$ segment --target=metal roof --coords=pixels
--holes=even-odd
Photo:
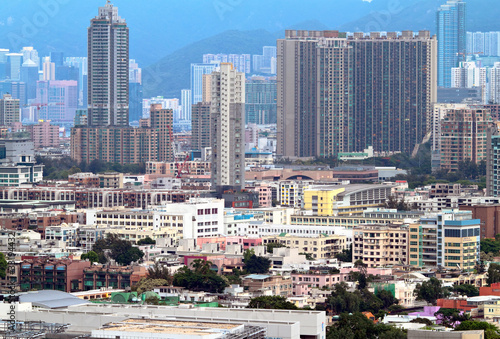
[[[52,309],[57,308],[65,308],[74,305],[85,304],[90,302],[84,300],[65,292],[53,290],[42,290],[40,291],[31,292],[20,294],[20,302],[31,302],[35,306]]]

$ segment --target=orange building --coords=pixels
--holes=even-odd
[[[473,309],[477,308],[477,305],[468,305],[467,300],[465,299],[438,299],[437,302],[437,306],[442,307],[440,308],[454,309],[463,310],[461,311],[469,312]]]
[[[479,288],[480,296],[500,296],[500,283],[494,283],[490,285],[492,286],[487,286],[481,287]]]

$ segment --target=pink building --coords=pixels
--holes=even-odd
[[[223,255],[213,255],[209,256],[184,256],[184,265],[188,266],[188,267],[192,268],[191,263],[198,259],[206,261],[210,261],[212,264],[211,269],[215,271],[219,274],[224,273],[231,273],[234,267],[235,268],[243,269],[244,265],[243,258],[239,257],[239,258],[234,257],[228,258]]]
[[[59,126],[51,125],[51,121],[41,121],[36,125],[26,126],[27,130],[30,132],[35,148],[48,147],[60,147]]]
[[[293,284],[306,284],[310,287],[322,288],[323,286],[332,287],[336,284],[343,281],[347,281],[349,274],[340,273],[338,274],[323,274],[318,272],[314,273],[313,272],[309,273],[292,273],[291,275]],[[299,291],[303,289],[303,287],[298,288]]]
[[[44,120],[50,120],[55,123],[73,123],[78,101],[78,85],[77,81],[71,80],[64,80],[62,81],[38,81],[36,94],[35,105],[38,110],[38,118]]]
[[[242,245],[244,250],[257,246],[262,245],[262,238],[248,238],[240,236],[234,236],[230,237],[226,237],[196,238],[197,248],[202,248],[203,244],[210,243],[218,243],[220,250],[225,251],[227,245],[238,245],[238,244]]]
[[[247,188],[252,190],[259,194],[259,207],[272,207],[272,187],[265,183],[262,183],[260,184],[255,185],[255,187],[247,187]]]

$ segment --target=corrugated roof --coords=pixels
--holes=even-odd
[[[40,290],[42,291],[30,292],[24,294],[20,294],[20,302],[31,302],[35,306],[52,309],[55,308],[65,308],[74,305],[85,304],[90,302],[84,300],[65,292],[53,290]]]

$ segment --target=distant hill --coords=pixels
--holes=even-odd
[[[180,90],[190,88],[190,63],[202,62],[202,55],[210,53],[231,53],[238,54],[242,53],[251,54],[262,54],[262,47],[268,45],[276,45],[276,35],[263,30],[247,31],[237,31],[231,30],[191,44],[176,51],[170,54],[143,70],[144,97],[150,97],[160,95],[168,97],[180,97]]]

